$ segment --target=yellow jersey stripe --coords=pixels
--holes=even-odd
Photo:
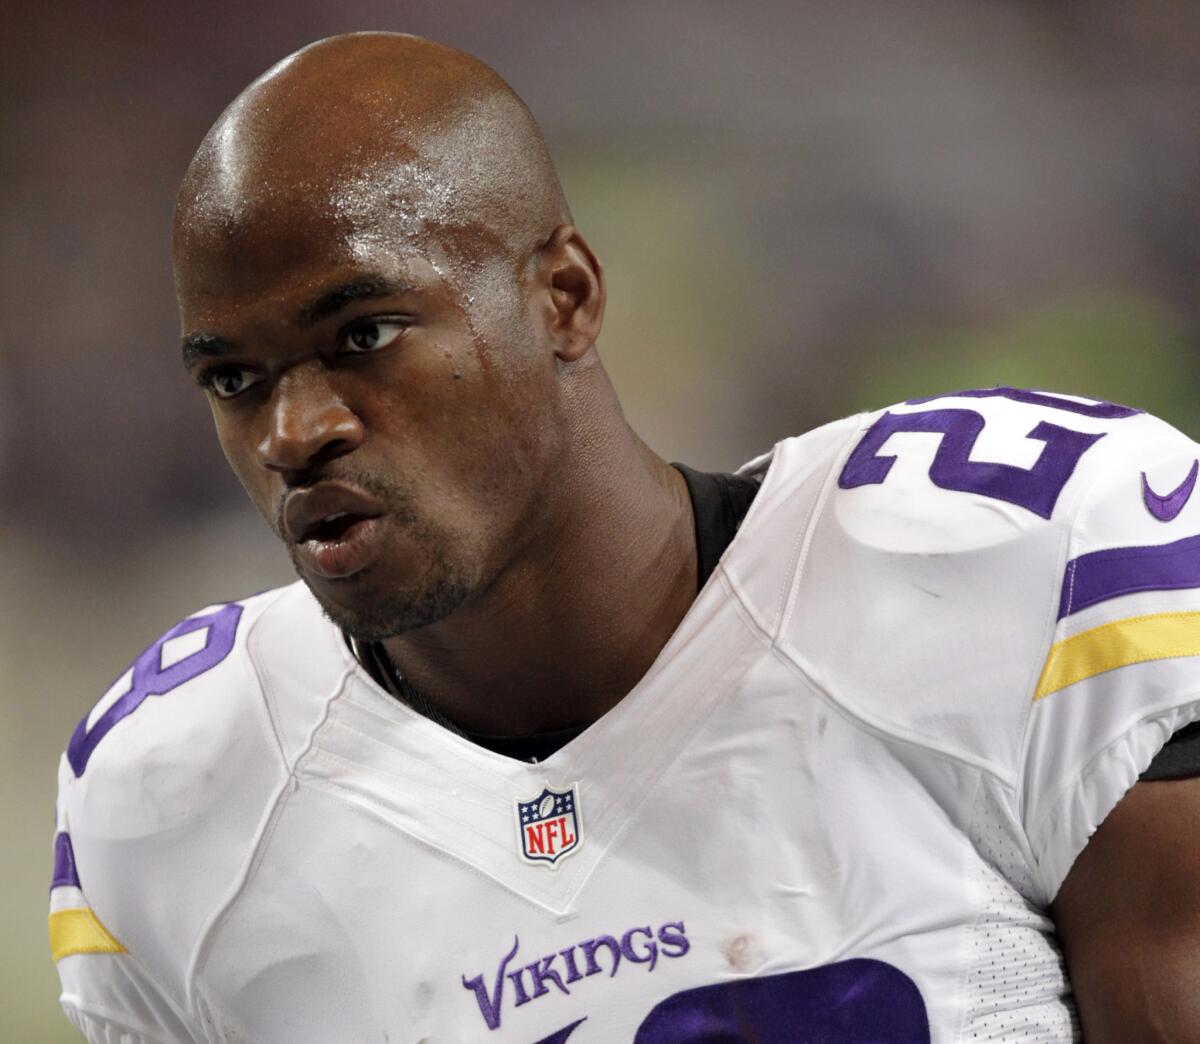
[[[125,947],[112,936],[90,909],[76,908],[54,912],[49,915],[49,934],[52,957],[55,962],[67,956],[86,953],[125,953]]]
[[[1058,642],[1050,650],[1034,695],[1035,701],[1082,680],[1124,666],[1159,659],[1200,655],[1200,611],[1188,611],[1132,617],[1104,624]]]

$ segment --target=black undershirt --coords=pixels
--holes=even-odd
[[[1178,730],[1166,743],[1139,778],[1144,781],[1157,781],[1190,778],[1200,775],[1200,722],[1194,722]]]
[[[703,587],[736,534],[760,487],[759,480],[728,474],[700,472],[675,462],[674,466],[684,477],[692,504],[697,554],[698,590]],[[370,645],[361,659],[364,667],[383,688],[399,696],[418,710],[485,749],[522,761],[542,762],[585,730],[584,726],[526,736],[498,736],[476,733],[456,727],[430,708],[395,670],[381,648]],[[1148,781],[1179,779],[1200,776],[1200,721],[1181,728],[1172,736],[1139,779]]]

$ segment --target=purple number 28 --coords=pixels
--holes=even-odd
[[[901,432],[935,433],[943,436],[929,470],[930,481],[941,488],[978,494],[1012,503],[1049,520],[1058,498],[1082,456],[1103,434],[1082,432],[1045,421],[1038,422],[1026,436],[1046,444],[1032,468],[968,459],[986,420],[979,412],[959,407],[899,414],[885,412],[871,427],[848,458],[838,481],[842,489],[884,482],[897,457],[878,453],[892,435]],[[1132,416],[1139,410],[1105,402],[1087,403],[1042,393],[1000,387],[959,393],[944,397],[1003,397],[1020,402],[1098,418],[1113,419]]]
[[[206,614],[183,620],[146,649],[133,663],[130,688],[121,695],[88,727],[89,714],[79,723],[67,747],[67,757],[76,777],[82,775],[96,746],[118,722],[132,713],[149,697],[164,695],[214,667],[226,658],[232,650],[242,607],[236,604],[228,604]],[[164,668],[161,663],[164,647],[170,640],[207,628],[203,647]]]

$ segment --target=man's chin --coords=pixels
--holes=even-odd
[[[300,574],[329,620],[359,643],[377,642],[428,626],[447,617],[465,601],[469,593],[467,585],[453,582],[448,578],[440,578],[419,591],[403,592],[392,589],[382,593],[355,588],[348,584],[341,598],[334,598]]]

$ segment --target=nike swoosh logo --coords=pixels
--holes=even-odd
[[[1173,491],[1165,496],[1157,494],[1150,486],[1145,472],[1141,473],[1144,505],[1157,520],[1164,522],[1172,521],[1180,514],[1192,495],[1200,472],[1200,460],[1196,460],[1184,481]]]

